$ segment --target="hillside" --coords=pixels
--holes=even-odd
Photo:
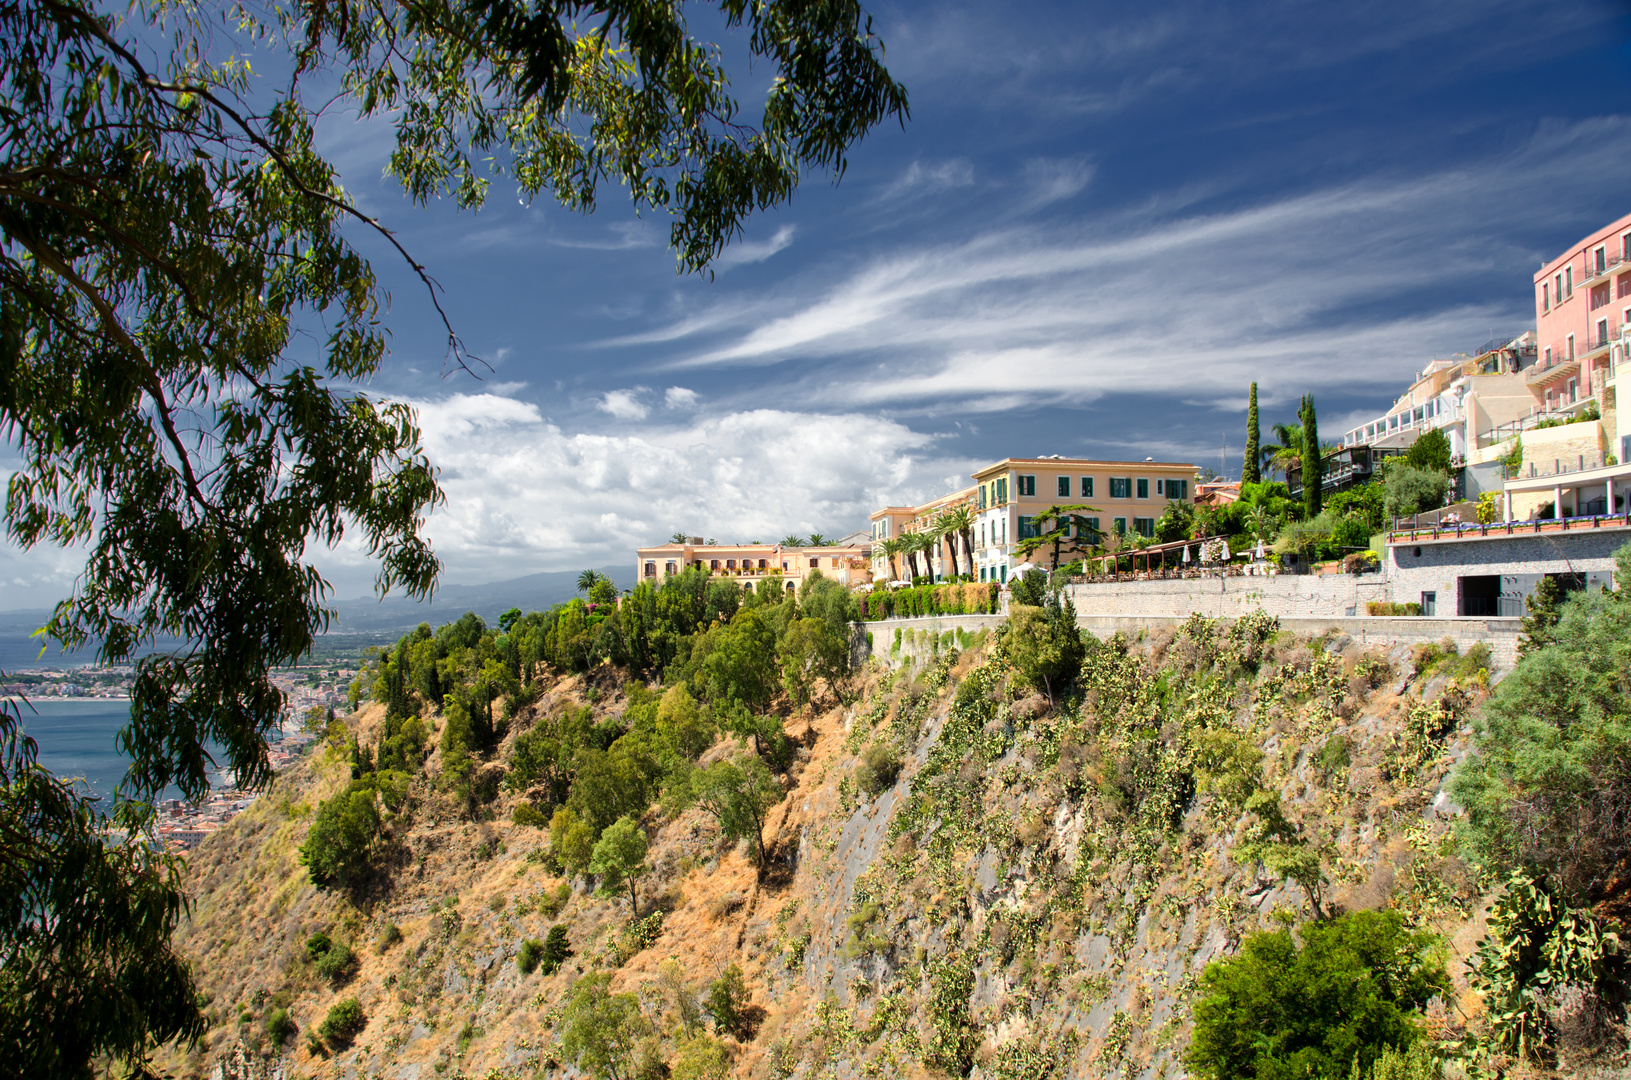
[[[1251,932],[1309,912],[1306,890],[1229,856],[1269,811],[1242,812],[1247,792],[1275,796],[1289,826],[1275,842],[1316,851],[1328,879],[1317,900],[1329,911],[1390,907],[1450,940],[1459,999],[1432,1006],[1430,1026],[1446,1037],[1478,1010],[1459,963],[1477,941],[1486,882],[1448,852],[1443,778],[1467,744],[1467,719],[1486,689],[1480,660],[1429,650],[1362,651],[1345,638],[1298,640],[1260,619],[1218,625],[1197,618],[1178,632],[1089,650],[1080,700],[1057,708],[1024,688],[990,640],[893,673],[870,661],[854,703],[781,718],[795,750],[765,824],[766,870],[756,873],[750,842],[722,843],[714,820],[694,806],[671,817],[656,805],[645,814],[650,870],[637,882],[646,934],[631,933],[628,895],[596,897],[587,876],[565,877],[550,858],[550,831],[510,821],[521,794],[504,792],[473,815],[436,783],[437,753],[386,831],[377,881],[354,901],[314,889],[295,855],[319,800],[342,790],[352,773],[338,744],[320,752],[194,853],[188,875],[196,907],[181,940],[212,1003],[208,1044],[167,1067],[195,1077],[228,1060],[228,1075],[474,1077],[577,1075],[563,1046],[564,1008],[572,984],[599,971],[638,1005],[621,1077],[666,1063],[675,1075],[791,1076],[1178,1077],[1190,1033],[1189,1006],[1200,970]],[[592,676],[548,677],[483,770],[503,771],[522,729],[587,704],[597,723],[625,712],[628,690],[599,668]],[[696,1002],[732,963],[742,970],[750,1003],[735,1030],[697,1039]],[[335,1001],[355,997],[367,1022],[348,1049],[322,1049],[311,1036]],[[358,965],[332,982],[317,975],[304,944],[318,930],[352,946]],[[517,954],[562,925],[573,953],[554,975],[522,974]],[[300,1031],[279,1050],[265,1034],[268,1014],[286,1006]],[[373,704],[347,722],[366,746],[379,732],[384,710]],[[699,766],[736,752],[728,737],[703,754]]]

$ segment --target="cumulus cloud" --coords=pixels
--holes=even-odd
[[[677,386],[671,386],[665,392],[665,403],[668,408],[675,409],[694,408],[698,402],[698,395],[695,391],[688,388]]]
[[[649,413],[651,408],[639,399],[644,392],[644,388],[623,389],[610,391],[604,394],[596,407],[618,419],[631,420],[643,420]]]
[[[488,394],[462,395],[415,402],[428,456],[439,468],[447,502],[428,521],[427,532],[447,567],[443,579],[453,582],[492,580],[634,559],[633,548],[661,541],[677,530],[733,541],[773,540],[790,532],[842,533],[867,526],[867,515],[878,506],[942,493],[962,482],[975,462],[935,456],[936,438],[896,422],[860,413],[827,414],[766,409],[699,417],[679,425],[642,424],[637,435],[573,432],[545,418],[534,404]],[[324,559],[326,569],[349,582],[368,566],[362,551],[349,541]]]

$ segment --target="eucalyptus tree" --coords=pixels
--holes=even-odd
[[[329,586],[308,558],[309,548],[356,536],[378,565],[377,588],[428,596],[441,568],[422,527],[443,497],[410,408],[360,390],[385,362],[388,340],[376,273],[346,233],[360,228],[413,270],[439,315],[442,301],[430,275],[383,222],[359,210],[315,145],[318,111],[348,109],[395,124],[390,170],[418,205],[445,198],[468,210],[485,202],[494,178],[513,184],[523,202],[550,194],[570,209],[589,212],[608,183],[669,218],[669,241],[682,271],[703,273],[752,213],[787,201],[810,169],[843,174],[850,147],[883,120],[906,118],[906,92],[884,69],[881,46],[857,0],[719,0],[719,24],[760,67],[751,85],[767,89],[756,121],[732,89],[721,50],[689,35],[686,4],[648,0],[298,1],[278,6],[141,3],[121,22],[83,0],[16,0],[0,7],[0,426],[16,458],[4,518],[13,542],[84,547],[86,568],[45,629],[66,647],[94,642],[101,663],[136,662],[130,721],[119,741],[133,761],[120,796],[151,797],[171,783],[196,798],[219,763],[250,789],[271,778],[265,737],[285,705],[268,672],[302,658],[332,617]],[[68,1047],[63,1072],[78,1072],[97,1048],[138,1066],[144,1039],[112,1039],[119,1023],[168,1039],[187,1027],[158,1023],[168,997],[130,1015],[103,1014]],[[0,931],[4,979],[22,978],[17,941],[26,928],[12,919]],[[139,928],[108,921],[83,928],[109,948],[138,940]],[[278,54],[279,84],[259,79],[241,57]],[[448,365],[475,366],[444,314]],[[159,634],[185,643],[171,654],[140,656]]]

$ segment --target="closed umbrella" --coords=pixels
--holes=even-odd
[[[1189,547],[1186,544],[1183,549],[1182,562],[1187,565],[1191,560]]]

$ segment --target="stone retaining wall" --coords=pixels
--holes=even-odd
[[[1474,644],[1482,643],[1490,649],[1492,667],[1497,671],[1508,671],[1515,665],[1522,620],[1515,618],[1473,618],[1280,616],[1280,628],[1309,636],[1330,632],[1345,634],[1359,645],[1391,646],[1436,643],[1449,638],[1463,654]],[[915,662],[931,661],[947,648],[964,648],[980,631],[991,632],[1005,620],[1002,616],[976,615],[968,616],[935,616],[882,620],[863,624],[864,632],[871,635],[870,655],[893,668],[912,658]],[[1187,616],[1078,615],[1078,625],[1104,640],[1119,631],[1131,638],[1181,624]]]
[[[1366,602],[1392,600],[1392,585],[1383,574],[1345,575],[1301,575],[1283,574],[1270,576],[1236,576],[1080,584],[1066,586],[1078,615],[1183,618],[1196,611],[1210,617],[1236,618],[1256,609],[1280,617],[1364,616]]]

